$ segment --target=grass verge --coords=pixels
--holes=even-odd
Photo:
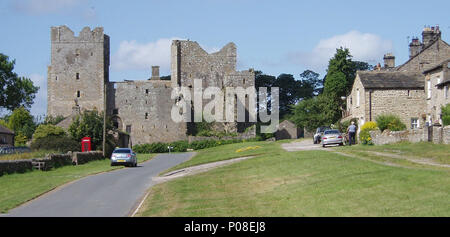
[[[301,216],[450,216],[450,174],[448,170],[432,170],[417,168],[407,168],[388,166],[324,151],[310,151],[288,152],[281,149],[277,142],[267,145],[262,142],[253,145],[266,146],[267,153],[255,158],[193,176],[188,176],[154,186],[137,216]],[[224,146],[217,151],[213,149],[202,155],[202,161],[213,160],[218,156],[227,157],[238,147]]]
[[[83,165],[75,166],[67,166],[45,172],[41,171],[34,171],[21,174],[17,174],[3,175],[0,179],[0,212],[4,213],[13,208],[55,188],[64,184],[81,178],[90,175],[113,170],[123,168],[120,166],[111,167],[109,158],[104,160],[93,161]],[[138,161],[141,163],[150,160],[156,154],[138,154]]]

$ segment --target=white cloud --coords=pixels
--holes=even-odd
[[[87,2],[87,0],[16,0],[13,4],[14,8],[21,11],[31,14],[42,14],[53,13],[79,6],[80,5]]]
[[[112,56],[112,64],[111,66],[113,70],[141,70],[145,69],[147,70],[153,65],[157,65],[161,67],[161,71],[165,71],[170,70],[170,63],[171,47],[172,41],[180,38],[163,38],[158,40],[155,42],[143,43],[139,43],[135,40],[129,41],[122,41],[117,52]]]
[[[31,108],[31,114],[35,115],[41,115],[46,114],[47,110],[47,81],[46,77],[39,74],[30,74],[32,75],[28,76],[33,82],[34,86],[39,86],[40,88],[34,100],[34,102]]]
[[[349,48],[350,52],[353,57],[353,60],[364,61],[373,64],[381,61],[384,54],[392,51],[393,45],[391,41],[383,39],[377,35],[369,33],[362,33],[358,31],[351,31],[342,35],[337,35],[327,39],[320,40],[311,52],[295,52],[288,54],[288,59],[293,63],[308,67],[314,70],[323,70],[327,67],[329,59],[335,54],[337,48],[342,47]]]

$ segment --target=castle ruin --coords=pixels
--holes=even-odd
[[[109,82],[110,53],[109,36],[104,34],[102,26],[91,31],[89,27],[85,27],[77,37],[67,26],[51,27],[51,64],[48,68],[48,102],[47,115],[52,116],[58,116],[71,117],[75,111],[91,110],[106,111],[107,116],[111,117],[114,125],[118,130],[128,133],[131,137],[133,144],[139,144],[159,142],[171,142],[179,140],[186,140],[193,124],[185,122],[175,123],[171,117],[171,110],[176,101],[171,98],[172,89],[180,86],[192,88],[194,79],[201,79],[203,88],[214,86],[223,90],[227,87],[255,87],[255,75],[252,69],[244,71],[236,71],[236,47],[234,43],[229,43],[218,52],[210,54],[203,50],[197,42],[186,40],[174,40],[171,47],[171,80],[161,80],[158,66],[153,66],[151,79],[117,82]],[[252,124],[235,122],[215,124],[215,129],[241,133]],[[247,106],[248,102],[242,102]]]

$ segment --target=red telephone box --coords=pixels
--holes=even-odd
[[[81,142],[82,148],[82,152],[86,152],[91,151],[91,138],[89,137],[85,137],[81,139],[83,140]]]

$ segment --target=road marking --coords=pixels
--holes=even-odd
[[[132,213],[131,217],[134,217],[137,213],[141,207],[148,196],[150,192],[147,192],[143,199],[142,199],[140,203],[133,213]]]

